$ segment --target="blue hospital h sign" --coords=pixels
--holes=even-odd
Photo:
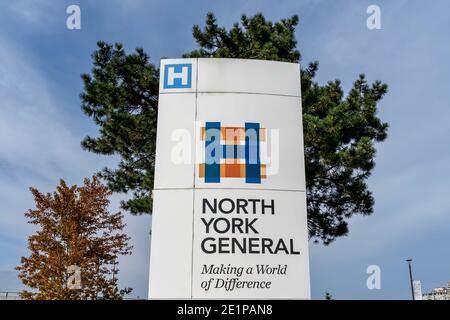
[[[192,84],[192,64],[166,64],[164,67],[164,78],[163,89],[174,89],[191,88]]]

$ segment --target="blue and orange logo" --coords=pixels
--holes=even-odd
[[[201,127],[200,138],[204,143],[204,163],[199,164],[199,177],[204,179],[205,183],[220,183],[222,178],[245,178],[245,183],[255,183],[260,184],[262,179],[266,179],[266,165],[261,163],[261,143],[266,142],[266,128],[260,128],[260,123],[245,123],[245,127],[222,127],[220,122],[206,122],[205,127]]]

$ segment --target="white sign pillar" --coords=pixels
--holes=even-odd
[[[151,248],[149,298],[213,299],[310,299],[308,244],[300,83],[300,68],[298,64],[269,61],[233,59],[167,59],[161,61],[161,68]]]

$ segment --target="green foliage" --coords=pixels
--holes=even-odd
[[[91,75],[83,74],[84,91],[81,95],[82,109],[99,127],[100,136],[96,138],[88,136],[82,141],[82,147],[86,150],[100,154],[120,156],[120,162],[117,169],[104,168],[100,174],[108,183],[108,187],[115,192],[124,192],[133,191],[133,198],[122,203],[122,207],[134,214],[150,213],[152,205],[151,198],[151,192],[153,185],[154,162],[156,138],[157,110],[159,83],[159,71],[149,62],[149,58],[140,47],[135,53],[127,55],[120,43],[113,46],[100,41],[97,49],[92,56],[94,67]]]
[[[374,200],[366,182],[374,166],[375,149],[374,143],[386,139],[388,126],[377,117],[377,104],[387,92],[387,85],[378,81],[369,85],[362,74],[345,97],[339,80],[331,81],[323,86],[314,81],[319,62],[311,62],[301,73],[302,99],[308,210],[308,228],[312,239],[328,244],[338,237],[348,233],[347,220],[355,214],[369,215],[373,212]],[[99,41],[99,49],[93,54],[94,63],[93,76],[83,75],[85,90],[81,97],[83,109],[100,126],[100,138],[87,137],[82,143],[85,149],[102,154],[117,154],[122,158],[118,169],[113,170],[106,168],[101,173],[113,191],[121,192],[134,191],[134,198],[122,204],[124,208],[135,214],[150,213],[153,179],[158,87],[158,70],[148,62],[148,58],[140,48],[130,55],[125,54],[121,45],[112,46]],[[295,28],[298,23],[297,15],[274,23],[265,20],[261,13],[252,17],[242,16],[240,23],[235,23],[230,30],[218,26],[214,14],[208,13],[204,30],[194,25],[193,34],[199,48],[183,56],[194,57],[240,58],[300,62],[300,54],[296,47]]]
[[[310,234],[315,240],[320,239],[327,245],[337,237],[348,234],[348,226],[346,220],[355,214],[370,215],[373,211],[374,199],[367,187],[366,181],[374,166],[375,149],[374,142],[386,139],[388,125],[382,122],[376,115],[378,102],[387,92],[387,85],[378,81],[371,85],[367,84],[363,74],[357,79],[346,98],[339,80],[330,81],[324,87],[313,81],[318,69],[318,62],[313,62],[305,69],[301,70],[301,78],[305,155],[308,209],[308,226]],[[252,17],[242,16],[240,25],[235,23],[229,32],[217,26],[215,16],[209,12],[206,21],[206,26],[203,31],[196,25],[193,29],[193,35],[200,48],[184,56],[191,57],[242,58],[285,61],[298,63],[301,55],[297,50],[294,31],[298,21],[297,15],[274,24],[265,20],[261,13]]]
[[[362,75],[355,82],[347,97],[343,98],[343,93],[339,81],[330,82],[324,87],[314,83],[309,86],[305,84],[305,74],[314,75],[316,66],[312,65],[303,74],[302,78],[303,110],[303,122],[304,128],[308,213],[308,226],[311,236],[322,239],[326,245],[337,237],[347,234],[348,228],[346,220],[355,214],[369,215],[373,212],[374,200],[372,194],[368,189],[366,181],[375,165],[374,161],[375,151],[374,142],[383,141],[387,135],[387,124],[380,121],[376,114],[376,104],[387,91],[387,85],[377,82],[369,86]]]
[[[300,58],[300,54],[296,47],[297,43],[294,36],[295,27],[298,22],[298,17],[294,16],[289,19],[284,19],[274,24],[270,21],[266,21],[262,13],[249,18],[244,14],[241,19],[241,24],[235,23],[229,31],[222,27],[217,26],[215,16],[211,13],[207,13],[206,26],[203,32],[197,24],[193,28],[193,35],[200,48],[187,54],[183,57],[204,57],[227,58],[240,58],[297,62]]]

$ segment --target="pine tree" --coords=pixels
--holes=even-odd
[[[117,274],[119,270],[117,267],[119,255],[130,255],[132,247],[128,245],[129,237],[121,233],[125,225],[122,221],[123,216],[120,212],[111,214],[108,210],[110,190],[99,182],[95,176],[92,180],[84,179],[84,186],[80,187],[75,185],[70,187],[62,180],[54,193],[43,194],[34,188],[30,188],[35,200],[36,208],[24,213],[30,223],[35,225],[39,228],[28,240],[28,247],[31,252],[30,257],[22,257],[20,266],[16,268],[20,272],[19,277],[26,286],[33,290],[20,292],[23,299],[39,300],[50,300],[121,299],[123,295],[131,292],[130,287],[119,291]],[[72,278],[77,278],[74,274],[74,265],[79,271],[80,279],[79,283],[72,282]]]
[[[302,99],[308,210],[308,228],[312,239],[328,244],[338,237],[348,234],[347,220],[355,214],[370,215],[373,211],[374,199],[366,184],[375,164],[375,143],[386,139],[388,125],[377,118],[377,104],[387,92],[387,85],[379,81],[369,84],[361,74],[345,96],[339,80],[330,81],[323,86],[314,81],[318,69],[318,62],[312,62],[301,70]],[[101,128],[99,137],[86,137],[82,143],[84,149],[101,154],[115,154],[120,156],[121,160],[117,169],[106,168],[100,173],[114,192],[134,191],[133,198],[121,205],[134,214],[151,213],[151,197],[153,182],[158,92],[158,71],[141,48],[130,54],[125,53],[121,44],[112,45],[99,41],[97,51],[93,53],[94,67],[91,74],[82,75],[85,89],[81,96],[83,110]],[[301,58],[294,35],[298,20],[297,16],[274,23],[266,20],[261,13],[252,17],[242,16],[240,23],[235,23],[229,30],[219,27],[213,14],[208,13],[204,30],[195,25],[192,33],[199,47],[183,57],[219,57],[273,60],[299,63]]]

